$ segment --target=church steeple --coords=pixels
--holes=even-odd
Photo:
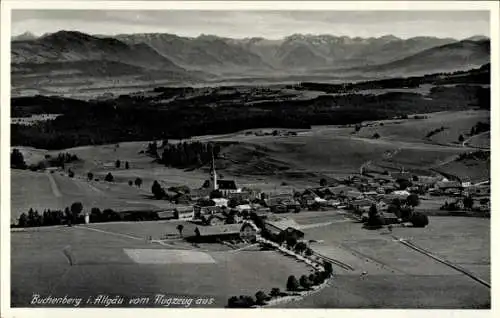
[[[212,149],[212,161],[211,174],[212,184],[213,190],[217,190],[218,188],[217,179],[217,175],[215,167],[215,161],[213,151]]]

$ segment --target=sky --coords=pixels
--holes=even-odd
[[[208,34],[231,38],[261,37],[272,39],[278,39],[293,34],[327,34],[339,36],[362,37],[378,37],[391,34],[401,38],[408,38],[416,36],[431,36],[461,39],[476,35],[489,36],[489,11],[244,11],[221,11],[157,10],[153,11],[85,10],[40,10],[13,10],[11,34],[16,35],[29,31],[37,35],[64,30],[73,30],[91,34],[102,34],[111,35],[123,33],[170,33],[182,36],[195,37],[201,34]]]

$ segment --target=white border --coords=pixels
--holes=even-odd
[[[499,50],[498,42],[499,28],[499,9],[497,1],[337,1],[332,2],[320,1],[298,1],[294,2],[284,1],[189,1],[185,2],[135,1],[19,1],[5,0],[1,2],[1,102],[0,112],[1,142],[0,158],[1,222],[1,317],[85,317],[99,315],[105,316],[114,315],[118,317],[136,317],[141,314],[145,314],[149,317],[185,317],[190,316],[219,317],[248,317],[252,316],[275,317],[282,313],[286,318],[323,317],[330,315],[337,317],[374,317],[379,315],[384,318],[401,317],[469,317],[495,317],[496,308],[495,295],[497,283],[497,276],[492,266],[492,310],[379,310],[318,309],[314,310],[302,309],[287,310],[279,309],[250,310],[208,309],[42,309],[10,309],[10,171],[9,167],[10,141],[10,15],[11,9],[84,9],[157,10],[162,9],[181,10],[361,10],[430,10],[490,10],[490,21],[492,88],[499,88],[498,56]],[[494,145],[499,143],[499,97],[498,90],[492,90],[491,109],[492,134],[491,139],[491,154],[492,162],[497,162],[498,155]],[[492,180],[491,257],[492,265],[497,264],[498,258],[494,252],[499,237],[494,234],[500,219],[494,215],[500,208],[500,202],[496,199],[499,191],[496,180]],[[500,173],[499,167],[492,163],[491,168],[492,178]]]

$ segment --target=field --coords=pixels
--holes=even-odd
[[[483,280],[490,281],[489,220],[454,217],[431,217],[429,226],[424,229],[395,227],[392,234],[385,229],[373,231],[363,230],[360,223],[337,223],[326,226],[309,229],[304,229],[308,238],[318,240],[315,247],[318,252],[349,264],[355,268],[354,272],[345,271],[340,268],[335,269],[337,274],[330,286],[316,294],[297,302],[286,304],[286,308],[471,308],[481,308],[490,304],[490,290],[485,286],[449,267],[413,250],[394,240],[392,236],[406,239],[433,254],[470,271]],[[366,275],[359,274],[366,271]]]
[[[192,247],[188,250],[148,243],[144,240],[114,234],[112,224],[107,224],[105,232],[100,232],[80,227],[66,228],[60,227],[12,233],[12,306],[28,306],[33,293],[84,297],[93,296],[104,293],[109,295],[136,296],[153,296],[160,293],[172,296],[215,297],[214,307],[224,307],[229,297],[235,295],[248,294],[252,295],[259,290],[269,291],[273,287],[284,289],[287,277],[291,274],[299,275],[308,274],[309,270],[303,265],[271,251],[244,250],[239,252],[197,250]],[[73,262],[72,267],[63,251],[66,250]]]

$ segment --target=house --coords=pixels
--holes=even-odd
[[[384,212],[383,212],[382,216],[383,216],[385,224],[387,225],[392,224],[396,224],[400,223],[399,220],[399,219],[394,213]]]
[[[194,219],[202,219],[200,218],[204,215],[212,215],[214,214],[221,213],[221,207],[219,206],[202,206],[196,205],[193,207],[194,213]]]
[[[193,235],[187,237],[185,238],[189,241],[201,243],[202,242],[209,243],[222,241],[229,240],[243,240],[251,242],[255,241],[257,233],[257,229],[249,223],[242,224],[224,224],[212,226],[199,226],[195,228]]]
[[[228,203],[228,199],[224,198],[212,198],[214,199],[210,199],[215,203],[215,206],[222,207],[227,207]]]
[[[454,190],[462,190],[463,188],[461,182],[455,181],[440,181],[442,182],[438,182],[435,184],[435,188],[441,191]]]
[[[346,195],[348,192],[353,191],[357,191],[357,189],[356,188],[343,185],[338,185],[340,186],[333,187],[329,187],[328,189],[330,193],[335,196],[339,196]]]
[[[293,220],[285,219],[284,220],[274,221],[265,221],[266,229],[272,234],[278,236],[282,235],[286,238],[292,237],[299,240],[304,238],[304,233],[297,228],[301,227]]]
[[[408,191],[404,190],[396,190],[391,193],[391,195],[401,198],[405,198],[409,196],[411,194]]]
[[[363,194],[361,192],[357,191],[348,191],[345,195],[348,199],[352,200],[361,199],[363,198]]]
[[[200,199],[208,199],[210,195],[211,189],[207,188],[203,188],[199,189],[192,189],[190,193],[191,195],[191,199],[195,201],[199,200]]]
[[[392,178],[397,182],[402,181],[411,181],[412,179],[412,175],[408,172],[398,172],[400,173],[396,173],[392,174]]]
[[[199,226],[195,228],[193,235],[186,237],[187,241],[202,242],[217,242],[221,240],[232,240],[239,239],[240,235],[241,225],[239,224],[220,224],[222,225],[206,226]]]
[[[369,199],[356,199],[358,200],[353,200],[351,204],[353,208],[358,209],[362,211],[368,211],[370,208],[374,203],[375,202]]]
[[[194,216],[194,210],[193,206],[177,206],[174,210],[174,214],[175,218],[183,220],[193,220]]]

